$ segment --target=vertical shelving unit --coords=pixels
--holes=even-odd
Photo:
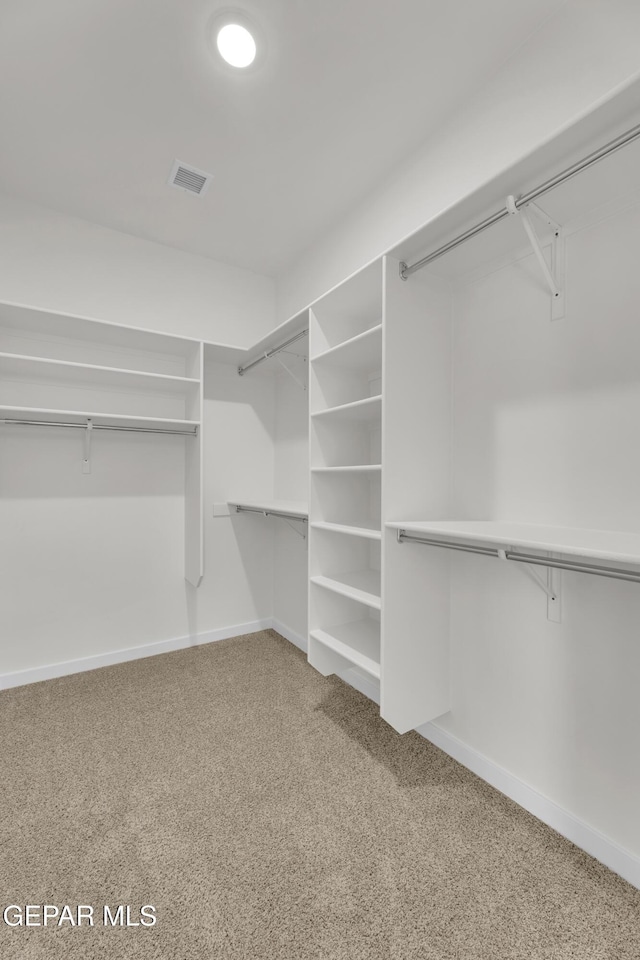
[[[309,662],[324,675],[354,667],[371,679],[380,681],[381,525],[382,446],[381,441],[382,383],[382,267],[379,261],[325,296],[310,312],[310,403]]]
[[[175,435],[175,443],[185,445],[185,579],[197,587],[203,575],[203,493],[202,470],[203,370],[203,342],[5,302],[0,305],[0,421],[11,430],[56,427],[85,433],[85,444],[77,446],[83,473],[91,473],[90,450],[101,430]]]
[[[449,710],[449,558],[441,555],[425,557],[418,566],[383,525],[399,515],[447,516],[450,495],[451,337],[451,300],[449,283],[424,274],[408,284],[401,279],[399,261],[386,256],[327,295],[312,308],[310,322],[310,515],[309,662],[325,675],[353,668],[379,682],[381,716],[402,733]]]

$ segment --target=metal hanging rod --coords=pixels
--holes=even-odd
[[[578,174],[616,151],[640,138],[640,123],[621,135],[515,200],[515,208],[520,208],[538,199],[559,185],[571,179]],[[406,262],[400,262],[400,277],[405,280],[412,274],[504,219],[510,216],[511,212],[505,206],[455,238],[409,266]]]
[[[257,359],[246,364],[238,367],[237,372],[241,376],[248,370],[279,353],[308,334],[308,328],[305,328],[284,342],[266,352]]]
[[[399,543],[408,542],[422,544],[457,551],[483,555],[528,564],[597,575],[607,578],[636,582],[640,582],[640,572],[629,571],[622,568],[544,557],[495,548],[467,545],[424,537],[418,537],[407,533],[402,529],[398,529],[397,539]]]
[[[144,433],[189,436],[193,437],[197,436],[197,426],[192,430],[181,430],[147,427],[139,427],[120,425],[105,425],[101,424],[57,421],[44,421],[27,419],[5,418],[0,421],[5,424],[26,425],[53,427],[61,427],[86,429],[90,426],[92,430],[102,430]]]
[[[272,510],[268,510],[252,507],[237,505],[235,508],[237,513],[244,512],[255,513],[267,517],[274,517],[287,520],[294,520],[305,524],[308,523],[308,518],[295,514]]]

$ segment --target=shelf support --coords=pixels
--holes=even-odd
[[[550,567],[546,567],[545,578],[540,574],[534,566],[525,562],[522,567],[523,572],[543,591],[547,598],[547,618],[554,622],[561,622],[560,581],[560,572],[554,570]],[[514,558],[504,549],[497,548],[496,552],[498,558],[507,562]]]
[[[561,226],[534,202],[518,206],[514,196],[510,194],[506,201],[506,207],[510,215],[519,217],[552,296],[551,320],[562,319],[565,313],[563,285],[564,281],[565,239]],[[529,215],[529,209],[533,212],[552,229],[551,248],[551,268],[548,264],[539,238]]]
[[[304,540],[306,540],[306,534],[304,531],[304,525],[302,529],[296,528],[291,520],[285,517],[281,517],[288,526],[298,535]],[[303,523],[305,521],[299,521]]]
[[[92,443],[93,423],[91,418],[88,418],[87,421],[84,436],[84,449],[82,469],[83,474],[91,474],[91,457]]]
[[[275,355],[275,359],[291,378],[295,382],[298,387],[304,391],[306,391],[307,387],[306,383],[299,379],[285,363],[280,355]]]

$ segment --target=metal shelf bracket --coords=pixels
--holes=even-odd
[[[306,392],[307,386],[305,380],[300,380],[287,365],[279,354],[273,357],[286,372],[296,384],[299,388]],[[302,358],[303,360],[306,358]]]
[[[510,194],[506,200],[506,207],[510,215],[519,217],[521,221],[551,294],[552,299],[551,314],[551,320],[563,319],[565,313],[564,281],[565,265],[565,237],[561,226],[557,223],[541,208],[533,201],[519,205],[514,196]],[[551,266],[547,262],[543,248],[529,214],[530,209],[548,226],[552,228],[551,247]]]
[[[87,418],[86,428],[84,434],[84,448],[82,468],[83,474],[91,474],[91,457],[92,443],[93,423],[91,418]]]
[[[547,598],[547,619],[554,622],[561,622],[560,571],[547,567],[545,571],[546,576],[542,576],[532,564],[523,563],[521,569],[543,592]],[[506,549],[497,548],[496,552],[498,558],[508,562],[510,557]]]

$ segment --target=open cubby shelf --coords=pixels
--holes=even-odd
[[[350,622],[331,626],[324,629],[315,629],[310,632],[310,638],[327,648],[346,662],[359,668],[376,680],[380,680],[380,633],[379,624],[372,620],[358,620]]]
[[[366,369],[379,369],[381,362],[382,340],[382,325],[381,323],[357,335],[313,357],[312,361],[316,366],[325,364],[343,367],[353,370]]]
[[[354,465],[333,466],[319,467],[311,468],[311,473],[324,474],[373,474],[380,473],[382,469],[381,464],[358,464]]]
[[[378,420],[381,415],[382,394],[377,394],[362,399],[326,408],[311,413],[311,417],[326,420],[332,419],[337,420]]]
[[[368,569],[337,574],[330,576],[311,576],[311,582],[325,589],[330,590],[361,603],[374,609],[381,610],[381,593],[380,571]]]
[[[314,521],[309,524],[313,529],[322,530],[345,535],[370,539],[375,540],[381,540],[381,530],[364,526],[342,524],[323,521]]]

